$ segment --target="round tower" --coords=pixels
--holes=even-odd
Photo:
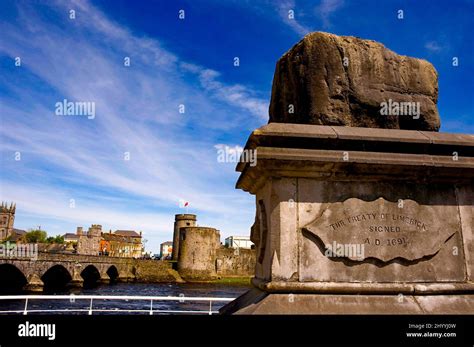
[[[217,251],[220,245],[220,236],[219,231],[213,228],[205,227],[184,227],[179,230],[180,234],[179,241],[179,259],[177,265],[178,272],[185,280],[192,281],[205,281],[217,279],[216,267]]]
[[[192,214],[176,214],[175,217],[174,228],[173,241],[172,256],[172,260],[178,261],[179,249],[179,242],[180,244],[179,236],[179,232],[180,228],[185,227],[192,227],[196,226],[196,222],[197,220],[196,215]]]

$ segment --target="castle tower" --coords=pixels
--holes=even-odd
[[[102,234],[102,225],[94,224],[92,224],[88,231],[88,237],[100,237]]]
[[[2,202],[0,208],[0,241],[8,237],[12,234],[13,230],[14,221],[16,208],[16,204],[11,203],[9,207],[7,202]]]
[[[172,260],[178,261],[179,249],[179,229],[183,227],[191,227],[196,226],[196,222],[197,220],[196,215],[192,214],[176,214],[175,217],[174,228],[173,241],[172,256]]]
[[[89,228],[86,235],[83,231],[82,227],[77,227],[77,234],[79,237],[77,248],[77,253],[83,255],[98,255],[100,250],[100,242],[102,238],[102,226],[97,224],[92,224]]]
[[[177,264],[178,271],[183,278],[188,281],[192,281],[213,280],[217,278],[216,266],[217,252],[220,245],[220,234],[217,229],[206,227],[182,227],[179,231],[180,235],[179,246],[179,258]]]

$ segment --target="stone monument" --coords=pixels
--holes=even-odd
[[[397,55],[377,42],[323,33],[311,33],[278,60],[273,83],[269,124],[253,131],[244,149],[256,151],[257,165],[239,162],[236,169],[241,173],[236,186],[256,196],[256,215],[250,236],[257,247],[257,261],[252,289],[220,310],[224,314],[423,314],[474,313],[474,135],[439,133],[440,121],[437,109],[437,72],[428,61]]]

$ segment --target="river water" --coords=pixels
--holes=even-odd
[[[152,296],[216,297],[235,298],[250,289],[250,285],[221,284],[192,284],[188,283],[182,284],[177,284],[173,283],[167,284],[120,283],[119,283],[114,284],[106,284],[91,288],[73,289],[47,294],[74,294],[75,296],[86,295],[127,295]],[[90,304],[89,300],[76,300],[29,300],[28,305],[28,310],[79,309],[87,310]],[[209,311],[209,302],[194,302],[158,301],[154,301],[152,309],[166,312],[154,312],[154,314],[172,314],[165,311],[173,310],[192,311]],[[130,310],[135,309],[150,310],[150,301],[100,300],[94,300],[93,305],[93,309],[113,309]],[[9,310],[23,310],[25,306],[25,300],[0,300],[0,311]],[[216,302],[211,305],[214,312],[227,303],[223,302]],[[87,312],[62,312],[62,314],[87,314]],[[93,314],[114,314],[114,312],[95,312],[94,310]],[[138,314],[134,312],[132,313],[120,313],[123,314]],[[139,314],[148,314],[145,311]]]

